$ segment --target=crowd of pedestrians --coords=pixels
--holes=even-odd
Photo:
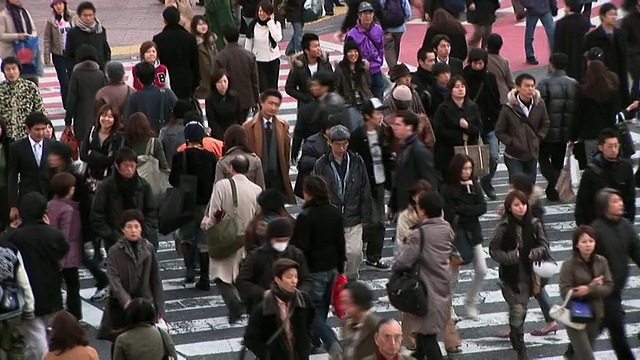
[[[43,57],[23,64],[15,55],[16,43],[27,48],[37,29],[21,0],[9,0],[0,15],[0,53],[5,80],[0,86],[0,266],[0,349],[11,359],[98,359],[84,332],[78,266],[87,267],[97,283],[91,302],[106,301],[97,337],[110,342],[112,359],[162,359],[177,353],[166,329],[164,294],[157,257],[159,232],[172,235],[185,265],[184,282],[206,293],[215,284],[227,308],[230,325],[249,315],[243,345],[260,359],[306,359],[323,348],[334,359],[407,359],[400,346],[411,350],[413,359],[443,359],[437,336],[442,336],[448,356],[463,352],[464,336],[455,325],[461,317],[478,319],[477,295],[486,284],[487,267],[479,218],[487,212],[486,198],[497,200],[493,178],[501,158],[508,169],[510,188],[489,246],[489,255],[499,266],[500,287],[509,313],[507,336],[518,359],[529,359],[523,330],[530,297],[537,298],[547,323],[530,334],[538,336],[558,331],[538,265],[552,260],[539,198],[543,190],[549,203],[561,200],[558,184],[568,151],[584,154],[583,171],[576,197],[573,253],[560,270],[560,296],[587,303],[592,312],[583,329],[567,329],[571,344],[564,355],[574,359],[593,359],[593,342],[606,327],[618,359],[634,359],[626,337],[621,300],[628,273],[627,256],[640,266],[640,241],[634,231],[636,174],[630,157],[634,150],[624,122],[638,113],[640,2],[624,2],[628,14],[616,28],[617,7],[609,2],[598,9],[602,24],[589,33],[588,1],[567,0],[567,13],[554,29],[557,1],[513,0],[518,17],[526,20],[525,51],[529,64],[538,64],[532,44],[536,22],[542,21],[551,51],[548,74],[541,82],[527,72],[512,78],[508,60],[501,56],[502,38],[491,31],[499,4],[494,0],[476,0],[461,7],[428,0],[423,18],[431,23],[417,52],[418,68],[414,73],[398,61],[402,37],[412,10],[407,0],[351,3],[340,36],[344,41],[344,58],[332,63],[315,33],[302,33],[302,3],[244,0],[238,26],[229,1],[203,1],[207,16],[194,16],[189,1],[166,1],[163,30],[140,46],[140,58],[126,84],[123,64],[112,61],[106,30],[91,2],[81,2],[73,13],[67,0],[51,0],[51,18],[45,23]],[[379,318],[373,311],[373,292],[359,281],[362,262],[373,270],[397,273],[417,270],[417,279],[428,292],[425,313],[403,312],[401,321]],[[64,135],[57,140],[37,86],[44,64],[55,66],[66,114]],[[284,98],[277,88],[281,60],[291,63],[284,90],[298,102],[295,130],[278,114]],[[473,279],[459,318],[451,305],[461,264],[473,263]],[[386,221],[396,222],[394,262],[382,258]],[[331,306],[343,308],[344,330],[340,337],[326,323]],[[283,59],[279,46],[284,21],[293,23],[294,35]],[[469,39],[457,16],[465,10],[474,30]],[[285,206],[303,201],[302,211],[294,220]],[[547,181],[546,190],[536,186],[538,168]],[[176,210],[167,207],[178,192],[183,196]],[[294,187],[289,174],[292,164],[300,170]],[[181,222],[166,230],[173,210]],[[334,283],[347,282],[334,300]],[[328,13],[336,4],[328,0],[324,5]],[[204,115],[197,99],[206,101]]]

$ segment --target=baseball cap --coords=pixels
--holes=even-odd
[[[358,13],[370,11],[374,12],[374,7],[368,2],[365,1],[360,4],[358,8]]]
[[[376,110],[384,110],[388,109],[388,106],[386,106],[377,98],[371,98],[362,105],[362,114],[365,114],[370,115]]]

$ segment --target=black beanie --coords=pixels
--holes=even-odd
[[[291,237],[292,232],[292,224],[290,220],[284,217],[280,217],[272,221],[268,224],[267,233],[267,239]]]
[[[46,214],[47,206],[47,199],[41,194],[37,192],[30,192],[23,196],[19,203],[19,207],[18,208],[21,219],[25,222],[42,220],[43,216]]]
[[[347,52],[351,50],[358,50],[359,53],[360,51],[358,44],[352,39],[350,38],[346,40],[344,46],[343,53],[346,57]]]

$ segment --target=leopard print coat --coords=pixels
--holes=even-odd
[[[0,118],[4,119],[8,136],[13,140],[17,140],[25,137],[28,133],[25,123],[26,117],[32,112],[45,112],[43,101],[37,86],[31,81],[20,78],[16,81],[11,83],[7,81],[0,84]]]

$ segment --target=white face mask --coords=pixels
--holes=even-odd
[[[284,252],[287,247],[289,242],[288,241],[286,242],[278,242],[272,243],[272,247],[278,252]]]

